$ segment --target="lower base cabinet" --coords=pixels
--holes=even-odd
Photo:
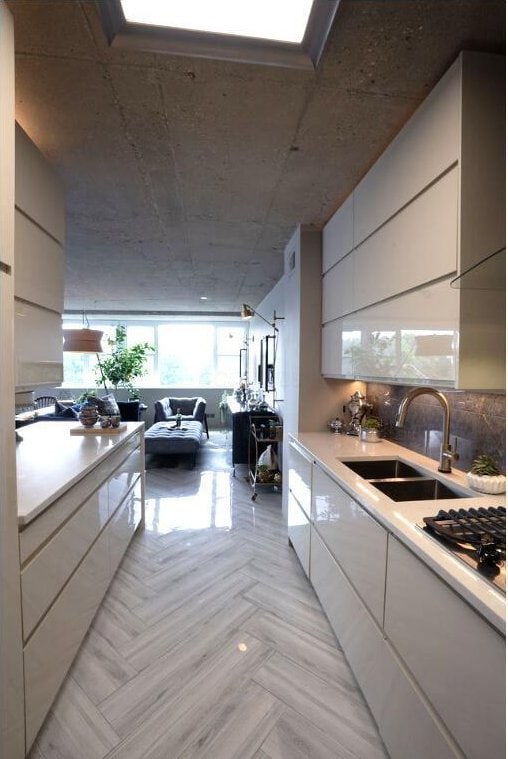
[[[392,759],[450,759],[464,757],[438,716],[429,707],[426,699],[414,679],[380,629],[313,527],[311,531],[310,566],[310,579],[375,719],[382,738]]]
[[[386,594],[385,632],[435,709],[441,716],[468,759],[503,759],[505,755],[505,639],[425,565],[394,537],[390,536],[388,554]]]
[[[25,634],[24,665],[26,748],[28,752],[37,735],[82,642],[134,533],[143,519],[144,475],[143,441],[140,432],[128,439],[105,460],[88,473],[27,527],[20,535],[21,555],[25,559],[21,572],[23,592],[22,608]],[[38,604],[34,603],[38,582],[42,583],[46,593]]]
[[[310,525],[308,516],[306,515],[293,495],[290,491],[288,494],[288,537],[296,553],[304,571],[307,577],[309,577],[310,567]]]

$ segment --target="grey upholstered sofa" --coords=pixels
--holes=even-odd
[[[154,423],[145,433],[145,450],[147,454],[169,455],[182,454],[191,456],[192,465],[194,465],[197,451],[199,447],[204,427],[208,437],[208,432],[206,416],[206,401],[202,397],[190,398],[176,398],[165,397],[155,403],[155,414]],[[182,415],[181,426],[177,429],[175,424],[178,411]]]
[[[184,398],[174,397],[165,397],[155,402],[154,423],[165,421],[174,421],[179,409],[182,416],[182,422],[187,421],[200,421],[206,428],[206,400],[201,397]]]

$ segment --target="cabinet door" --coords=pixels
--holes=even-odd
[[[379,624],[383,623],[387,539],[387,532],[350,496],[316,465],[313,474],[313,511],[316,529],[323,541]]]
[[[306,575],[309,576],[310,554],[310,525],[308,517],[301,508],[290,491],[288,494],[288,536],[302,566]]]
[[[290,442],[288,449],[289,454],[288,477],[288,486],[290,491],[297,500],[306,516],[310,518],[311,510],[311,492],[312,470],[312,463],[298,446],[294,442]]]
[[[387,570],[385,631],[437,712],[441,717],[469,759],[500,759],[505,756],[505,640],[439,578],[395,539],[390,535]]]
[[[321,372],[324,377],[336,377],[341,376],[343,362],[342,357],[341,339],[342,335],[342,323],[340,319],[324,324],[322,328],[321,355]]]
[[[107,485],[99,488],[43,547],[22,570],[21,577],[23,621],[23,636],[25,641],[43,614],[51,604],[90,547],[93,541],[103,528],[108,518],[107,495]]]
[[[323,278],[322,305],[322,318],[323,322],[330,321],[345,314],[350,313],[353,309],[353,256],[347,256],[326,273]]]
[[[423,697],[374,622],[345,576],[318,535],[315,529],[311,527],[311,552],[310,579],[325,612],[345,654],[374,717],[391,759],[458,759],[460,753],[453,744],[436,715],[432,713]]]
[[[433,381],[448,386],[455,386],[459,338],[459,291],[450,287],[449,280],[444,280],[359,311],[333,323],[340,333],[337,339],[341,351],[339,355],[340,369],[338,376],[360,379],[387,380],[400,384],[420,384]]]
[[[454,163],[458,160],[460,147],[460,63],[456,62],[447,72],[367,174],[354,191],[355,212],[354,217],[354,244],[358,245]]]
[[[108,528],[105,528],[28,642],[24,650],[26,714],[26,736],[27,748],[30,747],[40,727],[86,633],[109,583],[110,575]]]
[[[15,296],[26,301],[36,304],[61,314],[63,310],[64,284],[64,263],[62,246],[52,237],[16,209],[15,222]]]
[[[348,198],[331,218],[324,228],[322,242],[323,249],[322,256],[322,270],[324,274],[327,271],[353,249],[353,195],[351,194]]]
[[[63,361],[61,315],[57,313],[16,299],[15,304],[16,386],[19,391],[25,387],[31,388],[35,385],[59,385],[63,379]]]
[[[115,573],[118,566],[123,557],[133,535],[140,522],[142,509],[141,502],[141,484],[139,476],[134,487],[132,487],[112,518],[109,528],[110,552],[110,571],[112,576]]]
[[[457,270],[458,175],[458,168],[454,167],[382,226],[353,252],[353,291],[351,311],[360,309],[451,274]]]

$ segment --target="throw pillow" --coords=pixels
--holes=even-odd
[[[99,415],[104,416],[113,416],[120,415],[119,407],[115,398],[113,394],[110,393],[103,397],[94,399],[96,404]]]

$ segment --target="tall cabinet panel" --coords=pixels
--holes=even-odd
[[[25,754],[21,612],[15,466],[14,409],[13,318],[14,208],[14,34],[12,17],[4,2],[0,0],[0,331],[2,354],[0,367],[0,609],[0,756],[11,759],[21,759]]]
[[[64,238],[64,203],[63,186],[56,174],[19,125],[16,125],[16,160],[15,275],[15,344],[16,366],[15,382],[17,390],[24,391],[38,385],[58,385],[63,380],[61,314],[63,310],[64,276],[63,246]]]
[[[462,389],[501,390],[505,383],[505,318],[504,257],[500,254],[492,262],[490,256],[505,247],[504,56],[463,52],[324,229],[324,260],[332,265],[324,271],[322,312],[324,332],[322,370],[324,376],[382,380],[405,384],[438,383]],[[454,312],[450,324],[437,328],[432,310],[405,312],[404,319],[419,324],[417,333],[409,335],[401,328],[384,326],[383,311],[403,312],[415,293],[424,293],[443,283],[441,311]],[[350,345],[351,339],[368,351],[383,344],[384,357],[396,355],[415,368],[425,356],[426,370],[403,374],[399,361],[379,361],[379,371],[364,371]],[[352,250],[347,254],[352,264],[348,282],[337,274],[344,260],[337,261],[337,240],[350,239],[349,207],[353,207]],[[348,359],[337,366],[337,346]],[[485,261],[497,274],[485,278]],[[366,326],[351,329],[350,320]],[[475,271],[466,277],[465,273],[476,265]]]

